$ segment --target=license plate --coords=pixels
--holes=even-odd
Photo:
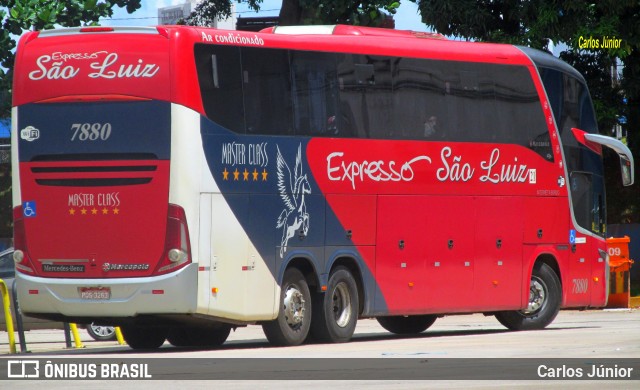
[[[81,299],[94,300],[106,300],[110,299],[111,295],[111,291],[110,287],[80,287],[79,290]]]

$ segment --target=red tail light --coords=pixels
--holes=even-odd
[[[22,260],[16,261],[16,270],[25,273],[34,274],[34,269],[28,254],[27,248],[23,212],[22,206],[18,206],[13,209],[14,225],[14,246],[15,250],[14,255],[14,259],[21,256]]]
[[[110,27],[106,27],[98,26],[96,27],[84,27],[79,30],[82,33],[91,33],[108,32],[112,32],[115,30],[114,29]]]
[[[163,256],[156,269],[154,274],[164,274],[182,268],[191,262],[191,252],[188,228],[184,209],[176,205],[170,204],[168,212],[166,234],[165,244]]]

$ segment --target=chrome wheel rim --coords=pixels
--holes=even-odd
[[[342,328],[346,327],[351,322],[352,305],[351,298],[347,284],[343,282],[337,285],[332,294],[332,307],[335,321],[338,326]]]
[[[287,287],[284,298],[284,313],[286,322],[293,329],[299,328],[303,322],[306,309],[306,302],[302,293],[295,285],[291,285]]]
[[[547,293],[547,289],[546,285],[540,278],[536,277],[532,277],[530,286],[529,301],[527,309],[523,310],[524,314],[530,315],[540,311],[546,302]]]

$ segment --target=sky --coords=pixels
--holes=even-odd
[[[132,14],[128,14],[125,9],[116,8],[112,20],[105,19],[101,19],[101,25],[108,25],[148,26],[157,24],[157,8],[182,4],[187,0],[142,0],[142,7]],[[421,22],[416,3],[405,0],[401,4],[395,16],[396,29],[420,31],[428,31],[427,27]],[[243,17],[268,16],[277,16],[283,0],[264,0],[261,6],[262,11],[257,14],[248,8],[246,4],[236,4],[236,16]]]

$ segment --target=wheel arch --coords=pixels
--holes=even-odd
[[[560,280],[561,286],[562,284],[562,277],[561,272],[558,261],[557,260],[553,255],[548,253],[544,253],[544,254],[539,255],[534,264],[534,268],[538,263],[543,263],[547,265],[552,268],[552,269],[556,274]]]
[[[280,269],[278,277],[278,286],[281,286],[283,281],[285,271],[290,268],[296,268],[302,273],[306,280],[310,290],[319,288],[320,284],[320,277],[315,263],[309,255],[297,254],[287,260]]]
[[[529,276],[527,280],[528,281],[530,280],[534,268],[539,264],[545,264],[551,268],[555,273],[558,279],[560,284],[560,288],[562,305],[564,306],[566,299],[566,294],[564,293],[562,273],[557,257],[550,253],[540,253],[537,257],[532,266],[529,270]],[[528,291],[528,284],[527,289]]]

